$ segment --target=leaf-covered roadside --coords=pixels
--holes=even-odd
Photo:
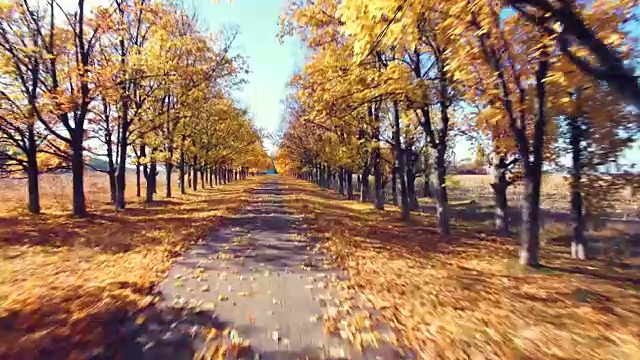
[[[0,270],[0,358],[67,358],[71,359],[86,358],[114,340],[125,317],[155,300],[152,291],[153,285],[158,282],[168,266],[170,259],[191,243],[201,239],[218,226],[224,217],[238,211],[246,201],[247,192],[251,185],[261,179],[253,179],[149,205],[135,204],[123,212],[114,212],[108,206],[95,210],[92,216],[82,219],[56,215],[13,217],[7,214],[0,217],[0,240],[2,263]]]
[[[307,216],[312,231],[329,239],[325,245],[334,255],[339,264],[347,269],[351,275],[350,286],[362,295],[368,305],[377,310],[375,316],[392,326],[401,343],[416,352],[419,358],[460,359],[513,359],[517,358],[538,359],[588,358],[593,359],[633,359],[640,355],[640,293],[637,285],[638,271],[609,268],[606,264],[598,262],[578,262],[569,258],[566,250],[548,248],[541,254],[549,268],[524,272],[513,260],[517,248],[513,241],[455,229],[458,236],[446,242],[441,238],[431,217],[417,217],[407,225],[401,223],[396,208],[386,212],[376,212],[367,204],[337,200],[336,196],[302,181],[288,180],[288,186],[298,188],[300,195],[288,199],[288,206]]]

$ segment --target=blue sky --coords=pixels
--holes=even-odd
[[[280,122],[283,107],[282,103],[287,91],[287,83],[296,68],[304,65],[304,52],[300,43],[297,39],[287,38],[282,45],[277,38],[279,27],[278,21],[284,2],[279,0],[236,0],[232,2],[222,1],[215,3],[209,0],[184,0],[187,8],[195,8],[199,18],[212,32],[220,29],[225,25],[238,25],[240,32],[235,44],[235,50],[247,56],[251,73],[248,77],[248,83],[236,95],[239,101],[251,111],[254,122],[260,127],[272,131],[276,130]]]

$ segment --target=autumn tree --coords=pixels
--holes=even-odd
[[[85,165],[84,150],[86,134],[87,117],[90,112],[90,105],[93,100],[95,89],[93,74],[95,50],[103,24],[90,20],[90,10],[86,8],[85,0],[79,0],[77,6],[72,13],[61,9],[64,26],[58,26],[55,14],[57,3],[53,0],[49,2],[49,22],[47,31],[39,33],[42,47],[46,52],[43,63],[43,75],[40,82],[46,94],[46,99],[55,117],[42,117],[38,119],[51,135],[68,145],[71,151],[71,160],[73,191],[73,214],[81,216],[87,213],[84,192],[84,173]]]
[[[570,207],[574,225],[571,252],[572,257],[584,259],[588,256],[588,243],[585,233],[587,225],[588,215],[594,216],[607,210],[607,197],[618,193],[625,177],[606,176],[602,169],[606,165],[617,162],[622,152],[636,140],[639,129],[637,119],[629,109],[622,97],[607,86],[589,79],[566,61],[559,65],[565,67],[553,82],[556,93],[554,97],[561,99],[553,108],[554,114],[561,125],[560,139],[557,150],[564,154],[570,154],[569,180],[570,198]]]
[[[570,1],[528,0],[508,0],[504,2],[522,15],[521,19],[535,26],[547,36],[555,39],[555,46],[563,55],[570,62],[585,75],[597,81],[604,82],[636,107],[640,108],[640,83],[632,66],[627,63],[628,53],[626,49],[618,46],[620,41],[629,38],[604,32],[599,26],[594,26],[594,19],[605,17],[614,18],[614,24],[632,22],[634,18],[633,10],[637,8],[638,4],[637,0],[602,1],[598,0],[586,2]]]
[[[246,70],[244,57],[229,52],[238,31],[234,30],[210,34],[202,32],[196,19],[178,5],[148,0],[117,0],[90,10],[82,0],[69,10],[53,0],[43,3],[16,0],[2,3],[0,10],[0,77],[3,87],[0,91],[0,145],[8,150],[1,152],[3,169],[23,169],[28,177],[31,212],[39,212],[37,176],[42,167],[51,168],[70,167],[73,180],[73,211],[77,216],[86,214],[84,195],[84,167],[94,162],[87,155],[106,158],[106,168],[95,169],[107,173],[115,209],[124,209],[127,163],[136,165],[138,195],[140,191],[140,178],[143,173],[147,184],[147,200],[151,202],[157,190],[156,179],[159,172],[159,163],[163,163],[167,178],[166,196],[171,197],[171,175],[175,163],[179,164],[181,192],[184,192],[185,156],[186,151],[208,154],[210,163],[193,162],[192,167],[213,176],[213,161],[223,161],[234,178],[246,176],[246,164],[238,158],[250,155],[258,160],[251,162],[252,166],[263,166],[264,160],[257,146],[262,136],[247,124],[247,120],[230,100],[232,91],[242,84]],[[193,141],[193,130],[202,123],[210,124],[211,136],[221,139],[215,151]],[[239,137],[218,138],[219,134],[238,129]]]
[[[102,84],[99,99],[101,107],[97,109],[101,122],[97,126],[97,130],[103,134],[103,141],[109,165],[109,174],[115,209],[125,209],[126,168],[134,123],[141,114],[146,101],[152,94],[142,91],[140,83],[151,75],[144,66],[144,57],[139,56],[145,53],[150,31],[157,24],[159,17],[158,8],[149,1],[141,0],[137,1],[117,0],[108,8],[100,9],[100,21],[108,25],[109,31],[102,37],[100,45],[100,80]]]
[[[436,176],[436,190],[438,225],[441,233],[447,236],[450,232],[447,189],[445,184],[446,170],[445,156],[447,152],[448,138],[452,125],[451,112],[457,97],[452,76],[449,70],[452,39],[448,32],[439,32],[441,23],[447,20],[440,16],[441,11],[436,11],[432,2],[402,1],[387,3],[359,1],[343,1],[340,7],[341,18],[345,24],[344,31],[355,38],[354,53],[356,60],[386,48],[395,53],[394,58],[399,59],[398,70],[412,76],[404,75],[400,78],[405,90],[404,100],[417,118],[423,130],[426,144],[432,149],[434,157],[433,165]]]
[[[3,163],[3,172],[21,171],[26,174],[28,181],[29,212],[40,213],[40,207],[38,177],[40,170],[38,164],[38,153],[42,142],[46,140],[47,135],[38,125],[38,119],[47,115],[43,100],[43,94],[40,85],[45,59],[41,35],[45,31],[46,15],[41,9],[29,7],[28,2],[14,2],[0,3],[0,144],[5,150],[0,153]]]

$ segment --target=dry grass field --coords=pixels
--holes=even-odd
[[[128,206],[126,211],[115,212],[109,202],[108,182],[105,174],[89,173],[86,178],[86,195],[90,215],[85,218],[70,217],[71,188],[70,175],[45,175],[41,177],[42,215],[30,215],[25,210],[26,194],[22,180],[0,180],[0,332],[0,359],[27,359],[37,358],[76,359],[87,358],[97,350],[109,345],[117,334],[119,320],[155,300],[151,288],[161,277],[171,259],[189,244],[200,240],[218,226],[224,217],[234,213],[244,204],[248,185],[258,179],[251,179],[168,199],[163,198],[163,182],[158,187],[158,201],[147,205],[135,196],[135,176],[129,176],[127,194]]]
[[[618,193],[607,194],[607,200],[602,203],[602,214],[589,220],[587,233],[590,243],[592,256],[618,262],[623,260],[640,266],[640,195],[631,196],[626,190]],[[449,189],[453,221],[490,232],[494,221],[494,200],[490,175],[454,175],[453,185]],[[546,174],[543,178],[541,197],[541,241],[543,246],[548,243],[561,246],[568,249],[573,233],[573,223],[569,212],[570,204],[570,195],[567,180],[561,175]],[[519,184],[515,184],[508,189],[509,209],[508,215],[511,228],[515,232],[519,231],[520,213],[523,197],[523,187]],[[433,199],[424,198],[420,200],[425,212],[433,211]],[[420,178],[418,187],[422,188],[424,182]]]
[[[547,209],[566,212],[569,208],[570,198],[569,187],[565,176],[557,174],[546,174],[543,176],[541,196],[542,207]],[[453,198],[482,199],[492,199],[493,193],[490,185],[492,180],[489,175],[456,175],[452,177],[457,184],[450,190]],[[628,216],[638,218],[640,218],[640,196],[633,196],[622,190],[620,193],[611,194],[611,202],[616,204],[612,208],[618,212],[620,217]],[[521,184],[515,184],[508,189],[508,195],[514,205],[518,205],[523,196],[523,189]]]
[[[640,266],[640,193],[632,197],[626,190],[619,193],[608,194],[607,202],[602,204],[606,211],[602,215],[589,221],[587,234],[590,239],[593,255],[602,258],[607,258],[613,261],[626,260]],[[494,195],[490,184],[492,178],[488,175],[453,175],[448,191],[451,218],[453,223],[474,227],[480,231],[491,233],[494,222]],[[569,211],[570,199],[568,184],[562,175],[545,174],[543,178],[541,197],[541,240],[544,246],[547,242],[569,248],[571,240],[573,227]],[[516,233],[519,231],[520,213],[523,197],[523,187],[516,183],[509,188],[508,193],[509,210],[508,214],[511,230]],[[424,186],[424,178],[416,178],[416,187],[422,212],[435,215],[435,199],[422,197]],[[391,204],[391,183],[385,187],[385,199]],[[370,188],[374,187],[372,176]]]
[[[61,174],[42,174],[39,178],[42,212],[49,214],[58,213],[63,214],[71,211],[72,189],[72,179],[71,174],[63,173]],[[28,199],[26,179],[11,179],[5,178],[0,180],[0,213],[25,213]],[[110,193],[108,179],[106,174],[90,171],[86,171],[85,176],[85,195],[89,213],[93,209],[100,209],[110,202]],[[145,199],[136,197],[135,180],[135,172],[131,170],[127,174],[126,198],[128,202],[138,203]],[[161,198],[164,193],[165,179],[163,173],[158,176],[158,194]],[[144,195],[144,179],[141,179],[143,197]],[[175,174],[172,179],[175,187],[177,179]]]

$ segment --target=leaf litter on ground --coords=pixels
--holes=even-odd
[[[262,179],[252,179],[173,198],[167,203],[147,204],[133,200],[124,212],[114,212],[109,204],[89,208],[90,214],[87,218],[74,218],[55,210],[36,216],[0,212],[0,224],[10,222],[12,226],[0,226],[0,243],[3,255],[0,271],[0,321],[8,321],[12,326],[0,328],[0,358],[32,359],[44,350],[53,358],[85,358],[118,337],[108,331],[110,321],[117,325],[122,317],[134,313],[159,300],[152,293],[153,286],[161,280],[172,258],[178,256],[190,244],[199,242],[218,226],[222,217],[235,214],[246,202],[249,187]],[[188,276],[181,274],[174,280],[181,282]],[[176,303],[184,303],[184,299],[175,299]]]
[[[322,246],[338,266],[348,271],[350,278],[345,285],[360,295],[361,303],[357,307],[372,309],[368,314],[371,324],[354,320],[355,309],[347,315],[338,307],[330,306],[325,315],[325,331],[332,333],[342,333],[357,344],[377,331],[379,324],[388,324],[394,332],[383,335],[402,349],[409,348],[418,358],[431,359],[509,359],[518,358],[541,359],[635,359],[640,353],[640,293],[634,283],[640,276],[637,270],[614,272],[606,262],[597,260],[581,262],[570,259],[568,250],[549,246],[542,249],[541,257],[551,270],[524,270],[516,266],[517,245],[514,240],[480,234],[473,228],[454,228],[454,235],[448,242],[440,237],[434,217],[415,215],[410,223],[402,223],[398,208],[391,207],[385,212],[372,211],[370,204],[341,200],[338,195],[302,181],[287,179],[284,184],[297,188],[285,200],[287,207],[303,215],[311,237],[326,239]]]

